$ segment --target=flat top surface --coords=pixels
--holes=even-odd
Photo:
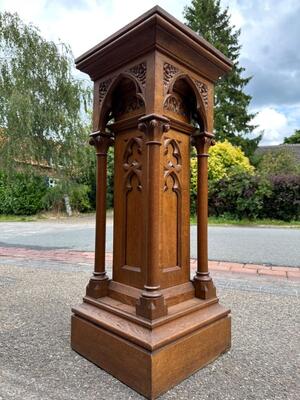
[[[209,260],[240,262],[259,264],[269,264],[285,266],[300,266],[299,246],[300,240],[300,229],[278,228],[238,227],[209,226]],[[16,222],[0,223],[0,246],[8,246],[36,248],[63,248],[86,251],[94,251],[94,241],[95,229],[94,216],[82,218],[58,221],[25,222]],[[197,257],[196,226],[191,226],[191,257]],[[112,251],[113,241],[113,227],[111,221],[108,221],[107,230],[107,251]]]
[[[229,65],[232,66],[232,62],[218,50],[203,38],[201,37],[188,27],[175,18],[159,6],[156,6],[146,12],[139,17],[128,24],[86,52],[84,53],[75,60],[76,64],[80,63],[85,59],[96,53],[128,32],[148,19],[154,15],[158,15],[166,20],[172,24],[176,28],[183,32],[191,39],[202,45],[205,48],[220,58]]]
[[[0,315],[0,400],[96,400],[100,399],[121,400],[143,400],[144,398],[71,350],[70,345],[70,325],[71,307],[81,302],[85,287],[91,273],[90,269],[83,269],[73,266],[62,270],[61,263],[54,263],[46,269],[39,263],[36,269],[29,263],[23,266],[0,265],[1,310]],[[299,381],[296,354],[298,346],[299,320],[296,313],[299,308],[299,298],[295,295],[287,295],[291,289],[291,283],[268,279],[268,285],[264,293],[257,290],[258,286],[252,278],[243,278],[243,284],[251,282],[245,290],[239,281],[226,276],[226,285],[231,284],[231,289],[226,289],[221,276],[215,279],[221,303],[232,309],[232,349],[216,361],[187,379],[159,399],[164,400],[254,400],[294,400],[299,398]],[[259,278],[260,286],[263,278]]]

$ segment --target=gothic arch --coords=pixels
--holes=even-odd
[[[143,82],[135,77],[132,73],[128,72],[122,72],[115,77],[107,79],[99,84],[99,110],[98,129],[101,131],[105,131],[107,123],[108,122],[110,113],[113,111],[113,105],[114,95],[118,89],[126,82],[130,82],[132,84],[134,93],[138,102],[144,106],[145,106],[144,87]]]
[[[207,86],[203,83],[199,81],[193,79],[187,74],[178,72],[170,79],[166,95],[164,100],[164,104],[169,101],[173,97],[178,99],[178,96],[176,87],[181,81],[185,83],[191,92],[195,100],[194,109],[194,116],[196,120],[199,124],[203,130],[207,130],[207,100],[208,102],[207,93]],[[179,106],[179,112],[182,106]],[[183,107],[182,110],[184,112]]]

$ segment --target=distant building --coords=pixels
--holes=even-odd
[[[273,152],[275,153],[284,150],[293,155],[296,161],[300,163],[300,144],[280,144],[282,145],[278,145],[260,146],[258,147],[255,153],[256,155],[261,156],[269,152]]]

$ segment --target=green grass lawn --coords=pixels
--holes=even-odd
[[[254,220],[244,219],[238,220],[229,218],[221,217],[209,217],[209,225],[226,225],[249,226],[282,226],[300,228],[300,221],[289,221],[291,222],[286,221],[269,219],[260,219]],[[196,217],[191,217],[191,223],[196,223]]]
[[[222,225],[245,226],[283,226],[296,228],[300,228],[300,221],[293,221],[289,222],[280,220],[264,219],[260,219],[254,220],[244,219],[238,220],[229,218],[221,217],[209,217],[209,225]],[[53,214],[50,213],[46,214],[39,214],[31,216],[17,215],[0,215],[0,222],[28,222],[35,221],[43,219],[43,220],[59,218],[69,218],[64,214]],[[190,221],[192,225],[197,223],[196,216],[191,216]],[[86,214],[74,215],[75,218],[80,217],[90,216],[93,214]],[[112,214],[111,210],[108,210],[108,217],[112,218]]]
[[[209,225],[224,225],[247,226],[284,226],[289,227],[300,228],[300,220],[294,221],[289,221],[291,222],[281,220],[265,219],[255,219],[257,220],[241,219],[239,220],[226,217],[209,217]],[[196,216],[191,216],[190,220],[191,224],[196,224],[197,222]]]
[[[37,221],[35,220],[41,219],[41,217],[37,215],[32,216],[14,215],[4,215],[0,214],[0,222],[20,222]]]

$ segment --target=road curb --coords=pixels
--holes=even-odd
[[[92,264],[94,259],[94,252],[72,250],[66,249],[57,249],[53,250],[43,249],[37,249],[18,247],[0,247],[0,258],[13,258],[38,259],[43,260],[60,261],[70,263],[88,263]],[[209,263],[209,267],[210,271],[218,273],[225,273],[275,277],[285,279],[296,280],[300,280],[300,267],[277,266],[273,265],[265,265],[219,261],[210,260]],[[191,269],[196,271],[197,263],[197,259],[191,258]],[[112,262],[112,253],[109,252],[105,254],[107,262]]]
[[[270,265],[265,265],[242,263],[238,263],[219,261],[209,261],[209,268],[211,271],[244,274],[248,274],[260,276],[268,276],[289,279],[295,279],[300,280],[300,267],[290,267]],[[196,260],[193,261],[196,262]]]

